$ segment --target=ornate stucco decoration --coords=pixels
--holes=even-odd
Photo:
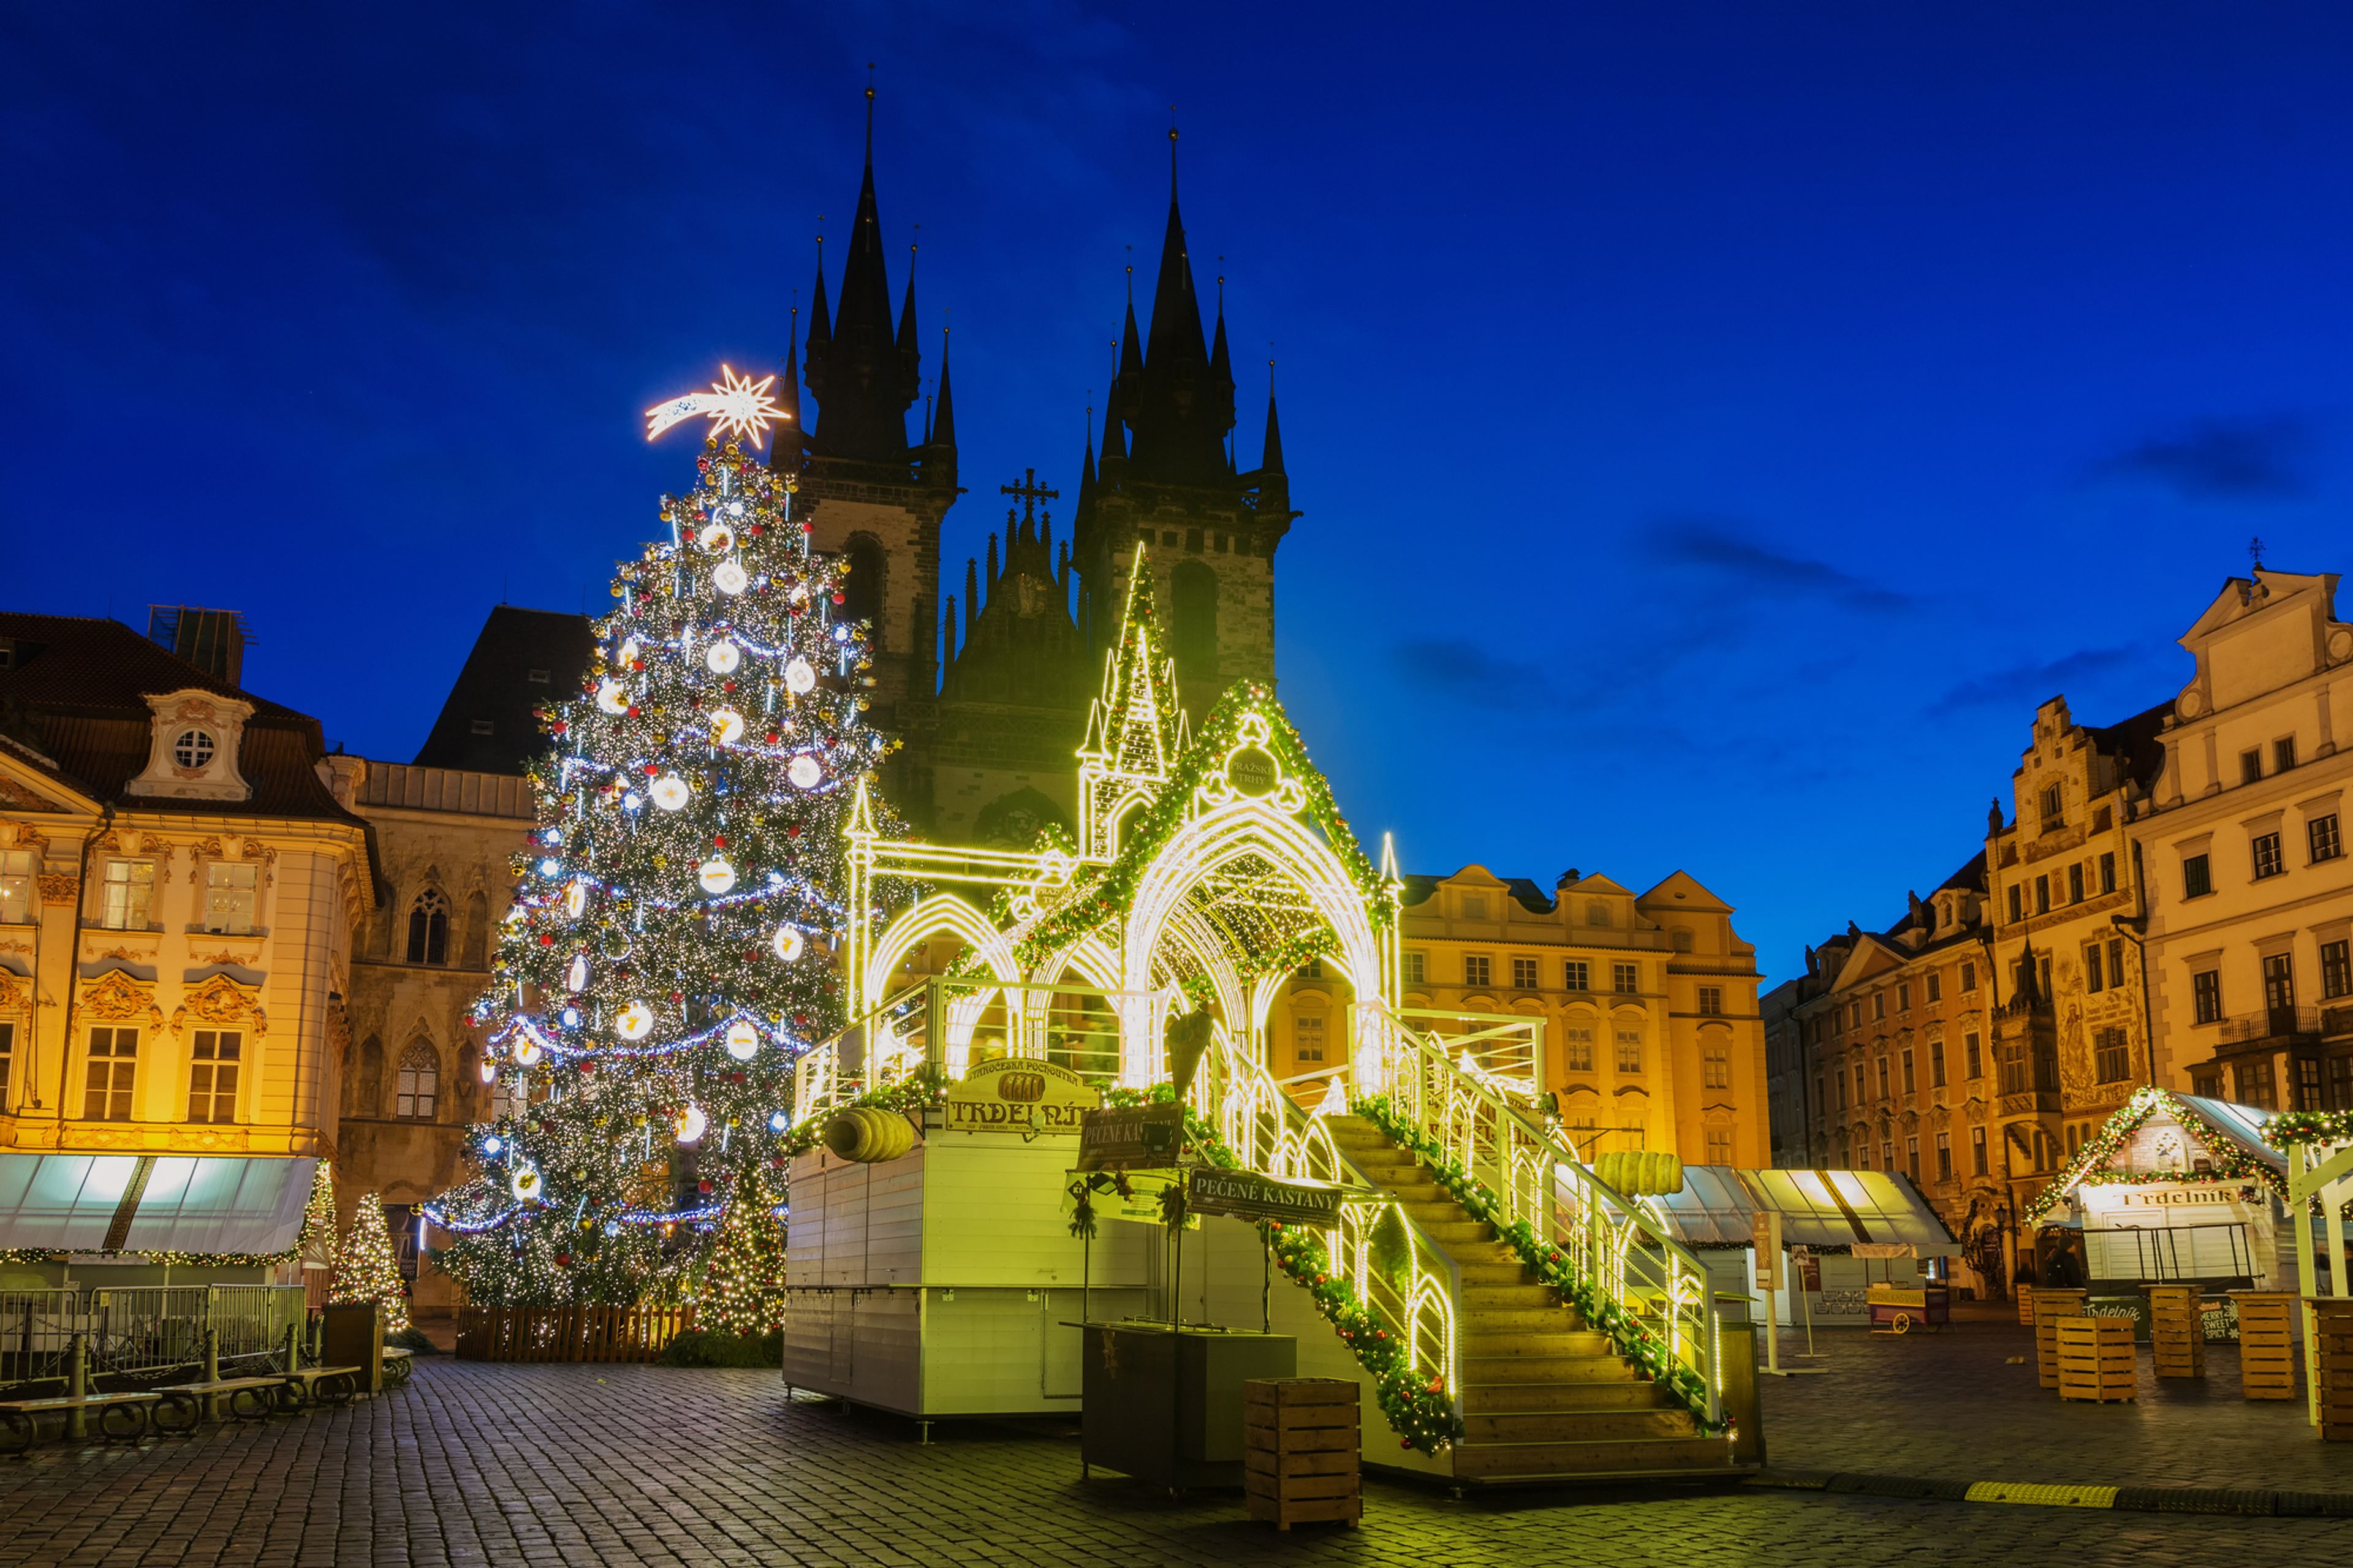
[[[217,1026],[248,1023],[257,1036],[267,1033],[266,1013],[259,1006],[259,987],[242,984],[225,974],[216,974],[190,990],[172,1016],[169,1028],[177,1036],[192,1022],[198,1026]]]
[[[84,983],[80,1008],[84,1017],[100,1022],[122,1022],[144,1018],[152,1028],[163,1026],[162,1011],[154,1005],[152,985],[135,981],[121,970],[111,970],[94,980]]]
[[[248,799],[252,791],[237,766],[242,731],[255,709],[248,702],[195,688],[145,698],[153,712],[150,758],[145,770],[124,785],[126,793],[134,795],[239,801]]]

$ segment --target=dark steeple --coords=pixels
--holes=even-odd
[[[811,326],[807,342],[806,356],[813,366],[830,344],[831,328],[822,251],[823,238],[821,233],[817,239],[818,258]]]
[[[1144,480],[1182,484],[1214,484],[1230,476],[1222,444],[1234,421],[1231,377],[1212,362],[1205,341],[1176,189],[1175,130],[1171,130],[1171,199],[1149,330],[1138,374],[1132,353],[1124,347],[1117,406],[1133,437],[1131,475]],[[1135,341],[1132,302],[1126,343]]]
[[[787,336],[787,353],[776,400],[786,419],[777,432],[769,456],[770,467],[781,469],[797,466],[803,447],[802,415],[797,351],[798,307],[793,307],[793,329]]]
[[[822,273],[807,351],[807,381],[819,408],[809,430],[812,448],[821,457],[900,464],[909,459],[904,418],[918,392],[919,355],[912,331],[902,336],[893,331],[872,161],[873,88],[868,87],[867,158],[836,315],[826,331]]]
[[[1276,400],[1271,387],[1262,449],[1261,474],[1268,477],[1282,476],[1285,473]]]
[[[955,445],[954,414],[948,357],[948,331],[944,327],[942,365],[938,386],[936,412],[930,438],[932,447],[946,448],[952,456]]]

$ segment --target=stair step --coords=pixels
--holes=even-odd
[[[1513,1412],[1546,1413],[1587,1410],[1632,1410],[1658,1408],[1672,1404],[1667,1389],[1655,1383],[1621,1377],[1590,1382],[1524,1382],[1465,1384],[1460,1390],[1466,1416],[1472,1413],[1487,1414]]]
[[[1474,1283],[1468,1278],[1468,1268],[1462,1291],[1462,1304],[1466,1312],[1474,1314],[1489,1310],[1517,1310],[1534,1309],[1553,1309],[1563,1310],[1557,1291],[1548,1285],[1525,1283],[1516,1279],[1509,1282]]]
[[[1569,1330],[1550,1325],[1530,1330],[1508,1330],[1490,1332],[1475,1323],[1466,1326],[1460,1342],[1462,1354],[1467,1357],[1493,1358],[1522,1356],[1551,1357],[1616,1356],[1616,1348],[1608,1335],[1598,1331]]]
[[[1461,1358],[1461,1377],[1464,1384],[1582,1383],[1639,1380],[1635,1365],[1616,1354],[1538,1356],[1527,1355],[1479,1356],[1466,1353]]]
[[[1472,1444],[1618,1443],[1631,1440],[1698,1436],[1689,1412],[1683,1408],[1655,1408],[1644,1409],[1568,1410],[1467,1414],[1465,1441]]]
[[[1457,1318],[1466,1343],[1493,1336],[1520,1335],[1544,1335],[1587,1332],[1586,1326],[1577,1312],[1556,1304],[1527,1306],[1483,1306],[1466,1302]]]
[[[1486,1289],[1549,1289],[1529,1283],[1525,1268],[1515,1257],[1496,1260],[1467,1259],[1458,1255],[1455,1257],[1464,1286]]]
[[[1442,1245],[1492,1243],[1493,1239],[1492,1228],[1484,1222],[1463,1220],[1424,1222],[1417,1219],[1417,1223],[1430,1239]]]
[[[1729,1444],[1722,1436],[1638,1438],[1597,1442],[1513,1442],[1457,1444],[1452,1450],[1454,1476],[1488,1482],[1538,1481],[1592,1475],[1694,1473],[1735,1468]]]

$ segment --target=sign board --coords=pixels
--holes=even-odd
[[[1080,1120],[1081,1142],[1077,1168],[1082,1171],[1110,1171],[1174,1166],[1183,1141],[1183,1106],[1176,1101],[1152,1105],[1085,1110]]]
[[[1187,1198],[1189,1208],[1200,1213],[1329,1228],[1336,1225],[1343,1194],[1341,1188],[1319,1183],[1278,1179],[1245,1171],[1198,1167],[1189,1173]]]
[[[963,1079],[946,1087],[945,1128],[956,1131],[1009,1132],[1028,1135],[1078,1132],[1083,1116],[1101,1105],[1101,1093],[1070,1068],[1045,1060],[1021,1058],[997,1058],[973,1065]]]
[[[1179,1180],[1181,1173],[1174,1170],[1138,1170],[1115,1173],[1076,1172],[1068,1173],[1060,1209],[1065,1218],[1074,1215],[1080,1193],[1084,1192],[1096,1218],[1159,1225],[1164,1223],[1163,1193]],[[1185,1228],[1198,1230],[1199,1215],[1187,1213]]]
[[[1752,1244],[1755,1253],[1756,1281],[1758,1289],[1769,1292],[1778,1289],[1781,1280],[1781,1216],[1778,1210],[1759,1209],[1752,1212]]]

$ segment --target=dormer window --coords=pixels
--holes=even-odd
[[[126,783],[125,792],[135,796],[233,801],[248,800],[252,791],[237,769],[240,736],[254,710],[247,700],[194,688],[145,698],[153,712],[150,757],[144,771]]]
[[[189,729],[181,732],[174,742],[174,759],[180,768],[199,772],[209,766],[217,751],[217,746],[209,733],[200,729]]]

